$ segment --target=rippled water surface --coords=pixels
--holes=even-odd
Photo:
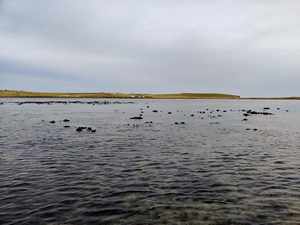
[[[265,101],[167,100],[135,100],[133,104],[95,104],[16,104],[17,99],[2,99],[0,107],[0,224],[74,225],[97,224],[184,224],[188,225],[197,224],[217,225],[226,224],[300,224],[300,101]],[[244,117],[245,110],[249,109],[263,112],[267,106],[274,115],[252,115]],[[75,131],[78,126],[87,126],[97,129],[96,133],[89,132],[85,129],[81,132]],[[144,120],[130,120],[134,116],[138,116],[141,112]],[[71,122],[62,122],[67,118]],[[249,121],[241,121],[246,117]]]

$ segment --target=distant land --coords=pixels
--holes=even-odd
[[[104,92],[90,93],[74,93],[52,92],[34,92],[24,91],[4,90],[0,90],[0,98],[8,98],[12,97],[23,98],[113,98],[136,99],[240,99],[240,96],[227,94],[213,93],[178,93],[160,94],[126,93],[108,93]]]
[[[138,93],[111,93],[107,92],[85,93],[79,93],[57,92],[35,92],[27,91],[5,90],[0,90],[0,98],[112,98],[135,99],[230,99],[253,100],[300,100],[300,97],[250,97],[252,98],[245,97],[241,97],[237,95],[217,93],[164,93],[160,94]]]

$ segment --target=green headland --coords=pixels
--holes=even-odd
[[[218,93],[162,93],[158,94],[142,93],[124,93],[104,92],[86,93],[52,92],[35,92],[27,91],[5,90],[0,90],[0,98],[103,98],[136,99],[230,99],[253,100],[300,100],[300,97],[250,97],[252,98],[245,97],[241,97],[237,95]]]
[[[138,93],[109,93],[105,92],[89,93],[74,93],[52,92],[34,92],[24,91],[4,90],[0,90],[0,97],[3,98],[17,97],[18,98],[113,98],[136,99],[240,99],[240,96],[236,95],[216,93],[168,93],[160,94]]]

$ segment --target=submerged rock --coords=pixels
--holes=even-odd
[[[273,115],[273,113],[269,112],[259,112],[255,111],[249,110],[248,109],[247,114],[256,115]]]
[[[180,124],[183,125],[186,123],[184,122],[176,122],[173,124],[178,125]]]
[[[97,130],[90,127],[87,128],[88,132],[95,133],[96,131]]]
[[[70,122],[70,120],[68,119],[64,119],[63,122]]]
[[[129,119],[136,120],[142,120],[143,118],[141,115],[139,116],[132,117]]]
[[[79,127],[75,130],[78,132],[80,132],[88,128],[86,127]]]
[[[53,120],[48,123],[54,124],[57,122]]]
[[[83,129],[80,127],[79,126],[76,130],[77,132],[81,132]]]

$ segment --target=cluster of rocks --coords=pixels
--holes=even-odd
[[[77,132],[81,132],[85,130],[88,132],[92,133],[96,133],[96,129],[91,127],[84,126],[80,126],[76,128],[76,129]],[[64,123],[69,123],[70,121],[70,119],[65,119],[61,121]],[[50,124],[54,124],[57,122],[54,120],[49,121]],[[64,128],[69,128],[72,126],[68,125],[64,125]],[[43,119],[42,122],[44,121]]]
[[[173,124],[178,125],[184,125],[186,123],[184,122],[176,122]]]
[[[242,116],[244,116],[244,118],[242,118],[242,121],[245,122],[249,120],[248,117],[252,115],[274,115],[271,111],[270,113],[271,108],[269,107],[264,107],[262,111],[257,111],[250,109],[245,109],[235,110],[231,109],[225,110],[226,109],[221,109],[209,110],[211,109],[207,108],[204,110],[197,111],[198,114],[201,114],[199,119],[205,119],[204,115],[206,114],[208,119],[217,119],[223,117],[223,114],[229,112],[234,112],[232,111],[239,112],[243,112]],[[129,119],[133,120],[143,120],[144,110],[143,108],[139,109],[141,110],[139,116],[134,116]],[[184,116],[196,117],[196,114],[192,113],[190,114],[184,114]],[[156,113],[163,112],[153,108],[152,113]],[[185,122],[174,122],[175,125],[185,124]],[[167,115],[171,115],[174,113],[171,111],[166,111]],[[211,122],[208,124],[219,124],[219,122]],[[148,104],[146,107],[148,110],[150,107]],[[278,108],[277,106],[276,110],[280,110],[279,106]],[[178,113],[181,110],[177,110]]]
[[[96,131],[97,130],[91,127],[79,126],[81,127],[77,127],[76,131],[79,132],[81,132],[85,130],[88,132],[95,133]]]
[[[273,113],[264,111],[262,112],[255,111],[251,110],[247,110],[246,113],[242,114],[245,116],[254,115],[273,115]]]
[[[32,104],[41,105],[45,105],[62,104],[66,105],[69,104],[80,104],[95,105],[99,105],[116,104],[134,104],[134,102],[116,101],[109,101],[105,100],[99,101],[82,101],[76,100],[72,101],[70,100],[66,101],[58,100],[53,101],[55,100],[51,101],[31,101],[13,102],[8,102],[10,103],[14,103],[18,105]]]
[[[250,130],[254,131],[258,131],[258,129],[256,128],[250,129],[252,128],[246,128],[247,131],[252,131]]]

